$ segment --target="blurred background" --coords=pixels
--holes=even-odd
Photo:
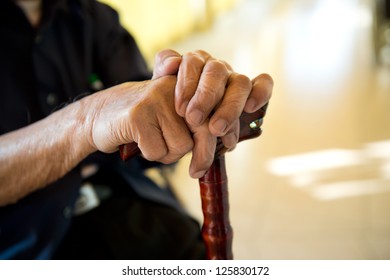
[[[269,73],[275,80],[274,92],[265,121],[261,138],[242,143],[226,156],[229,181],[231,222],[234,230],[233,252],[236,259],[390,259],[390,18],[389,0],[172,0],[168,1],[148,0],[104,0],[120,11],[123,23],[136,38],[151,67],[155,52],[165,48],[172,48],[182,53],[202,48],[214,56],[230,63],[236,71],[252,77],[264,72]],[[180,199],[191,214],[202,223],[199,189],[198,182],[188,176],[190,154],[181,160],[172,177],[175,189]]]

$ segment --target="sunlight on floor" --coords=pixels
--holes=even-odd
[[[301,154],[282,157],[270,160],[267,164],[267,168],[273,175],[286,177],[290,182],[290,186],[299,187],[314,197],[320,200],[324,200],[344,198],[351,196],[366,195],[390,191],[390,140],[378,142],[369,143],[359,150],[353,150],[331,149]],[[372,178],[368,179],[354,180],[355,176],[344,181],[340,181],[340,175],[334,176],[338,172],[344,172],[348,169],[359,170],[364,170],[375,167]],[[335,182],[324,183],[326,176],[329,181],[334,177]]]

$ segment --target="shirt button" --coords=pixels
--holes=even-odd
[[[66,206],[63,210],[63,214],[64,218],[69,219],[72,217],[72,207],[68,206]]]
[[[58,102],[59,100],[56,94],[54,93],[49,93],[46,98],[46,103],[50,106],[52,107],[58,105]]]

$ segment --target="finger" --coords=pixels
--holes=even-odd
[[[144,125],[138,132],[134,137],[135,142],[138,143],[138,146],[141,151],[143,157],[149,161],[156,161],[168,155],[168,148],[164,138],[162,132],[159,127],[151,125]]]
[[[166,164],[173,163],[177,161],[193,149],[194,143],[191,134],[183,120],[177,121],[179,122],[170,121],[168,126],[160,124],[158,125],[147,125],[145,124],[143,129],[141,129],[135,138],[135,142],[137,142],[144,158],[150,161],[157,161]]]
[[[244,75],[232,73],[229,78],[225,94],[221,103],[215,111],[212,116],[210,120],[209,128],[211,133],[216,136],[223,136],[232,129],[233,125],[235,125],[244,108],[245,104],[250,93],[252,88],[252,84],[250,80]]]
[[[223,62],[213,59],[209,59],[206,63],[199,80],[199,83],[194,95],[188,105],[186,113],[186,121],[194,126],[200,126],[207,119],[215,107],[220,103],[223,98],[230,73]]]
[[[155,62],[153,74],[153,78],[151,79],[156,79],[163,76],[172,75],[176,75],[178,72],[180,66],[181,60],[181,55],[177,52],[173,50],[167,49],[157,53],[157,54],[155,58]]]
[[[160,126],[163,127],[164,135],[163,135],[167,149],[167,154],[162,157],[157,159],[157,161],[167,164],[169,164],[177,161],[193,149],[194,145],[194,141],[190,132],[184,120],[175,113],[176,118],[171,120],[164,121]]]
[[[186,113],[187,107],[191,99],[194,95],[196,91],[201,74],[205,65],[207,61],[211,56],[207,53],[202,51],[187,53],[183,55],[178,73],[177,82],[175,90],[175,107],[176,111],[180,116],[184,117]]]
[[[204,125],[196,127],[193,131],[194,146],[192,153],[192,157],[189,170],[190,176],[193,178],[200,178],[204,176],[204,175],[211,165],[213,161],[216,147],[216,143],[217,139],[215,136],[211,135],[208,129],[208,125],[206,122]]]
[[[222,137],[221,138],[222,141],[224,145],[229,151],[234,149],[236,146],[238,142],[239,138],[240,127],[240,123],[238,119],[234,122],[234,123],[230,130]]]
[[[274,83],[272,77],[267,74],[261,74],[252,80],[252,90],[244,108],[245,112],[252,113],[256,111],[262,107],[268,102],[271,97]]]
[[[174,101],[174,88],[176,84],[176,76],[166,76],[152,81],[141,88],[144,93],[140,95],[136,105],[132,106],[131,113],[129,118],[133,140],[138,143],[140,149],[145,158],[151,161],[157,161],[165,163],[171,163],[176,161],[191,150],[193,146],[193,142],[190,131],[182,117],[177,115],[173,107]]]

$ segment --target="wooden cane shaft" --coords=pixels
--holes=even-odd
[[[232,245],[233,231],[229,219],[229,209],[227,175],[226,171],[224,153],[228,150],[224,146],[220,137],[217,142],[215,157],[212,165],[203,177],[199,179],[200,188],[204,221],[202,229],[202,236],[205,244],[207,257],[209,259],[232,259]],[[240,127],[239,142],[257,137],[261,135],[261,131],[262,120],[266,113],[267,105],[255,112],[250,114],[244,112],[240,117]],[[126,160],[140,153],[137,143],[129,143],[119,147],[122,160]]]
[[[233,258],[232,249],[233,230],[230,224],[229,215],[229,207],[227,179],[224,154],[215,158],[213,164],[203,177],[199,179],[202,207],[203,214],[204,218],[202,230],[202,237],[205,244],[207,258],[217,260],[229,260]]]

